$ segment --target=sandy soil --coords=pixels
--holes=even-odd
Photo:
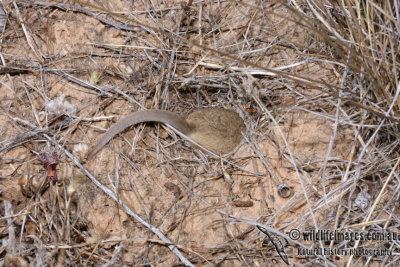
[[[0,126],[2,146],[0,171],[2,199],[10,203],[15,236],[14,253],[9,245],[3,248],[3,255],[21,254],[19,260],[44,265],[96,265],[109,263],[118,266],[137,266],[141,264],[157,266],[171,266],[179,262],[178,257],[151,231],[125,212],[121,206],[98,188],[66,154],[64,149],[70,152],[82,162],[86,150],[101,133],[126,114],[141,109],[133,100],[147,108],[167,109],[184,115],[199,107],[224,107],[236,110],[246,123],[247,130],[241,143],[233,153],[221,159],[205,154],[162,125],[151,123],[133,127],[116,137],[91,160],[83,165],[98,181],[108,188],[137,215],[155,227],[177,247],[189,261],[198,266],[252,266],[283,265],[282,261],[271,243],[263,245],[265,235],[245,220],[257,221],[284,233],[294,228],[307,229],[317,221],[336,214],[332,207],[335,197],[310,216],[310,206],[339,188],[341,176],[351,155],[355,129],[337,122],[335,103],[327,102],[319,90],[287,78],[262,73],[252,74],[256,69],[195,46],[152,29],[160,26],[175,32],[180,37],[268,68],[278,68],[300,63],[283,69],[289,73],[333,84],[339,80],[336,67],[310,59],[297,47],[316,46],[311,37],[287,18],[288,10],[273,1],[263,1],[256,7],[249,2],[195,2],[185,12],[185,4],[177,1],[91,1],[83,7],[116,24],[132,26],[135,31],[118,29],[70,6],[58,7],[18,2],[20,18],[11,3],[4,6],[10,17],[2,41],[2,54],[6,65],[15,68],[17,72],[1,75],[0,95],[1,99]],[[37,159],[39,153],[57,152],[57,182],[48,182],[49,173]],[[297,255],[295,243],[285,249],[290,261],[301,263],[305,257]],[[287,184],[293,193],[288,199],[277,194],[278,182]],[[4,240],[9,240],[9,220],[1,220],[1,232]],[[149,28],[138,27],[128,18],[133,18]]]

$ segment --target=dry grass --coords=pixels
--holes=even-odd
[[[399,120],[400,7],[396,1],[343,0],[331,1],[299,0],[288,3],[277,1],[186,1],[62,1],[58,2],[2,1],[7,21],[1,36],[0,117],[1,210],[2,264],[8,266],[34,264],[38,266],[98,266],[176,266],[180,265],[217,266],[255,266],[284,265],[284,259],[294,265],[331,266],[397,266],[399,243],[388,240],[351,240],[311,241],[290,239],[292,231],[329,230],[344,233],[397,231],[399,225],[398,126]],[[83,163],[86,146],[117,117],[142,108],[167,109],[186,114],[199,107],[224,107],[236,110],[246,122],[247,130],[239,147],[233,154],[223,157],[206,155],[183,140],[168,128],[157,124],[152,127],[138,126],[116,138],[91,161]],[[300,251],[319,248],[336,249],[348,252],[358,249],[391,251],[394,255],[301,255]],[[284,183],[294,191],[290,198],[281,198],[277,191]]]

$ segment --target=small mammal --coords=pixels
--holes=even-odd
[[[97,143],[87,154],[87,161],[91,158],[116,135],[132,125],[144,122],[159,122],[167,124],[173,127],[187,136],[198,144],[211,151],[217,154],[225,154],[230,152],[239,144],[242,137],[242,132],[245,131],[245,124],[239,115],[232,110],[217,108],[205,108],[194,111],[185,118],[172,112],[163,110],[146,110],[134,112],[126,116],[110,127],[110,129],[100,137]]]

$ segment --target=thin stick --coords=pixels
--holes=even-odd
[[[367,217],[364,221],[363,223],[365,224],[362,228],[363,232],[364,231],[372,215],[372,214],[375,210],[376,206],[380,200],[385,191],[388,184],[391,180],[395,171],[397,168],[400,162],[400,157],[399,157],[395,165],[392,169],[385,183],[381,189],[379,193],[379,194],[375,200],[373,205]],[[347,263],[346,267],[350,267],[352,262],[353,257],[354,255],[352,254],[349,259],[348,263]],[[353,248],[356,250],[360,242],[360,239],[357,239]]]
[[[108,188],[100,183],[79,161],[79,160],[66,149],[62,146],[56,142],[49,136],[47,134],[43,134],[43,136],[65,153],[83,173],[87,175],[92,182],[97,186],[105,193],[120,205],[122,206],[126,213],[133,217],[136,220],[142,224],[151,231],[155,234],[164,242],[168,244],[168,248],[187,266],[194,266],[190,261],[183,256],[176,246],[172,244],[172,243],[168,238],[163,235],[159,229],[153,226],[145,221],[135,213],[120,199]]]

